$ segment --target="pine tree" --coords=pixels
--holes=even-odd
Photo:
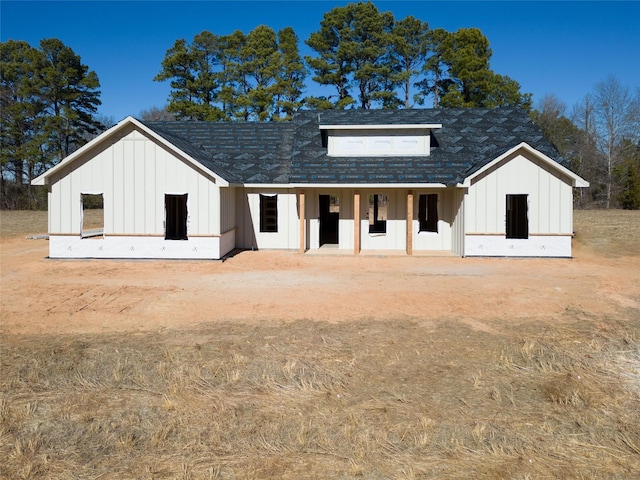
[[[410,16],[396,22],[391,33],[389,56],[389,69],[392,73],[391,76],[393,83],[398,85],[403,97],[400,103],[406,108],[412,108],[411,90],[413,79],[420,75],[426,58],[429,52],[429,29],[427,23]]]
[[[390,46],[392,29],[394,22],[393,15],[389,12],[380,13],[372,2],[364,3],[360,2],[342,7],[337,7],[325,14],[322,21],[320,30],[312,34],[305,43],[318,53],[318,57],[306,56],[306,60],[315,75],[312,79],[320,84],[336,86],[337,100],[333,102],[320,98],[310,99],[312,105],[327,107],[331,106],[342,108],[357,104],[359,108],[368,109],[376,103],[383,103],[387,93],[391,72],[389,64],[383,61]]]
[[[2,170],[2,190],[5,195],[7,181],[19,186],[25,185],[29,198],[31,193],[30,181],[47,168],[57,163],[85,143],[103,127],[96,115],[100,92],[98,76],[81,62],[80,57],[58,39],[43,39],[38,48],[31,47],[28,43],[11,40],[0,44],[0,108],[2,116],[0,143]]]
[[[86,135],[93,135],[103,127],[95,118],[100,101],[99,81],[95,71],[89,71],[87,66],[82,64],[79,56],[57,39],[45,39],[40,42],[43,62],[37,70],[33,93],[44,106],[46,113],[43,117],[43,129],[48,138],[49,151],[56,164],[86,142]]]

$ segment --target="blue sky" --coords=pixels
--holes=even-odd
[[[98,74],[101,84],[101,114],[118,121],[129,115],[138,115],[142,110],[166,104],[170,88],[168,82],[153,82],[153,77],[159,72],[164,55],[177,39],[184,38],[190,42],[196,34],[206,30],[223,35],[238,29],[246,33],[260,24],[268,25],[276,31],[287,26],[293,27],[299,38],[302,55],[312,53],[303,43],[311,33],[318,30],[324,13],[350,2],[336,1],[183,1],[81,1],[65,2],[7,1],[0,2],[0,40],[24,40],[36,47],[42,38],[58,38],[81,56],[82,61]],[[478,27],[489,40],[493,53],[491,67],[497,73],[509,76],[520,83],[522,92],[534,93],[534,104],[546,94],[555,94],[570,108],[583,99],[597,83],[612,75],[634,90],[640,85],[640,1],[619,2],[487,2],[415,1],[374,1],[380,11],[391,11],[397,20],[411,15],[429,23],[430,27],[454,31],[460,28]]]

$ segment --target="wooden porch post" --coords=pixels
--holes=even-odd
[[[412,224],[413,216],[413,191],[408,189],[407,196],[407,208],[406,231],[407,235],[406,244],[406,251],[408,255],[412,255],[413,247],[413,222]]]
[[[354,254],[360,254],[360,194],[359,190],[355,190],[354,193]]]
[[[306,248],[305,235],[305,226],[306,222],[305,213],[305,194],[304,190],[300,190],[299,194],[299,247],[300,253],[304,254]]]

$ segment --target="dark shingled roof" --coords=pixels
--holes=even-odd
[[[567,167],[553,145],[545,139],[540,129],[523,110],[509,108],[491,109],[348,110],[299,111],[291,122],[280,123],[144,122],[146,126],[231,183],[279,184],[361,184],[436,183],[454,185],[507,151],[523,142]],[[385,124],[442,124],[442,128],[431,131],[431,154],[427,156],[394,157],[384,156],[350,157],[328,157],[319,125],[381,125]]]
[[[142,122],[148,127],[181,150],[224,179],[231,183],[282,184],[289,183],[293,130],[293,123],[235,123],[187,121],[169,122]]]

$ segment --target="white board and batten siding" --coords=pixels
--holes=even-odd
[[[407,189],[380,189],[360,189],[360,210],[359,214],[360,230],[360,246],[362,250],[406,250]],[[452,251],[454,225],[462,223],[458,213],[462,207],[462,189],[438,189],[413,190],[414,209],[413,228],[413,251]],[[309,189],[305,191],[306,217],[306,248],[315,249],[320,248],[320,222],[319,195],[335,195],[339,200],[339,221],[338,248],[344,250],[354,250],[354,218],[353,209],[354,189],[329,189]],[[419,232],[418,208],[419,194],[438,193],[438,232]],[[369,233],[369,195],[380,194],[387,196],[388,202],[386,209],[386,233]]]
[[[346,130],[329,130],[327,156],[345,156],[349,157],[368,156],[422,156],[430,154],[430,135],[428,129],[398,129],[388,130],[384,129],[376,130],[354,129]]]
[[[221,190],[213,178],[195,169],[182,158],[142,132],[131,126],[109,141],[100,144],[59,172],[50,181],[49,206],[50,257],[75,258],[219,258],[227,252],[221,246],[221,234],[229,230],[234,234],[232,226],[235,215],[233,201],[225,200],[221,215]],[[187,194],[187,240],[165,240],[165,194]],[[104,237],[88,239],[80,238],[82,216],[81,194],[102,194],[104,207]],[[224,243],[233,245],[235,240],[223,239]]]
[[[461,205],[461,198],[458,194],[460,189],[448,188],[442,189],[414,190],[413,207],[414,217],[412,226],[413,238],[413,250],[417,252],[422,251],[452,251],[454,228],[456,220],[456,215]],[[420,222],[418,218],[419,210],[419,197],[426,194],[438,194],[437,209],[438,218],[437,227],[437,232],[425,231],[420,231]]]
[[[473,179],[466,195],[464,209],[465,234],[464,243],[464,255],[472,256],[570,257],[573,217],[572,187],[569,178],[563,178],[563,173],[537,158],[525,152],[516,152]],[[529,236],[525,239],[513,238],[506,238],[506,195],[527,195],[527,207]]]
[[[236,237],[237,247],[245,249],[288,249],[293,250],[299,248],[299,221],[297,199],[297,194],[293,188],[277,188],[266,186],[262,188],[251,188],[237,187],[235,196],[238,231]],[[269,196],[277,196],[277,232],[260,232],[260,195]]]

